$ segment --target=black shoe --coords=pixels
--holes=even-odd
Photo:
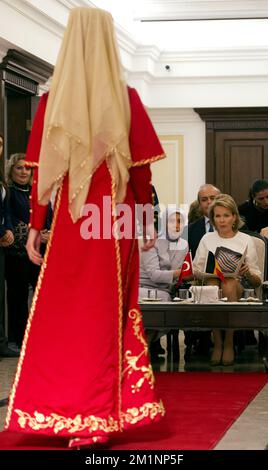
[[[6,346],[7,347],[3,347],[5,348],[0,349],[0,357],[9,358],[19,357],[19,352],[13,350]]]

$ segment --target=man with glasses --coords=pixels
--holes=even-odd
[[[200,187],[198,192],[197,199],[199,203],[199,209],[202,215],[199,219],[192,223],[188,227],[188,237],[189,249],[191,250],[192,258],[194,258],[197,249],[200,241],[203,236],[209,231],[213,231],[213,227],[209,223],[208,213],[209,207],[217,195],[220,194],[220,190],[214,186],[210,184],[205,184]]]

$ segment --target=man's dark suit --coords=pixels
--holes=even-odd
[[[205,218],[204,216],[192,223],[188,225],[188,239],[189,249],[191,250],[192,258],[193,259],[194,259],[197,249],[201,239],[206,233],[206,225]]]
[[[200,332],[202,331],[197,332],[188,330],[184,332],[185,334],[185,344],[188,350],[185,355],[185,360],[189,359],[191,352],[191,348],[195,343],[197,352],[203,353],[207,354],[211,345],[210,335],[211,336],[210,331]],[[203,215],[201,218],[192,223],[188,227],[188,242],[192,257],[194,259],[197,249],[201,239],[206,233],[206,220]],[[187,237],[186,230],[183,235],[183,239]]]

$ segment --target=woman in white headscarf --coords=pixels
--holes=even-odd
[[[182,265],[188,249],[188,244],[185,240],[181,238],[181,234],[185,225],[185,215],[179,207],[171,204],[164,212],[161,218],[161,229],[159,237],[156,241],[155,246],[147,251],[142,251],[140,257],[140,281],[139,296],[141,299],[148,296],[148,290],[156,290],[158,298],[167,301],[171,300],[170,292],[173,285],[177,282],[180,275]]]
[[[163,212],[161,219],[161,227],[159,237],[156,241],[155,246],[147,251],[141,251],[140,256],[140,265],[139,296],[140,300],[148,297],[148,291],[152,300],[156,297],[165,301],[171,301],[171,292],[172,288],[179,278],[181,272],[181,268],[188,249],[188,242],[181,238],[181,234],[185,225],[185,215],[181,209],[175,205],[169,205],[167,209]],[[159,332],[155,330],[149,330],[147,333],[150,344],[150,350],[151,358],[164,352],[161,347],[158,339],[162,336],[169,332],[169,330],[163,330]]]
[[[139,266],[137,241],[134,237],[134,212],[135,202],[142,204],[152,202],[150,163],[164,157],[163,151],[146,112],[135,90],[128,88],[124,82],[110,14],[99,9],[75,8],[71,13],[55,69],[49,94],[42,97],[34,123],[26,158],[29,166],[35,168],[32,195],[31,227],[27,244],[27,251],[32,261],[42,266],[27,325],[15,380],[11,392],[5,428],[21,432],[66,436],[71,448],[106,442],[111,434],[158,420],[164,413],[163,403],[155,396],[153,372],[148,358],[148,350],[144,335],[140,310],[138,306],[138,280]],[[57,190],[51,234],[44,260],[39,253],[40,234],[49,198]],[[124,202],[131,211],[129,222],[131,236],[121,238],[120,221],[116,211],[118,202]],[[145,242],[145,249],[152,247],[155,240]]]

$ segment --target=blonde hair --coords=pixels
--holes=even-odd
[[[230,195],[226,194],[221,194],[217,196],[216,196],[209,208],[208,216],[211,224],[215,225],[214,220],[214,215],[215,207],[218,206],[223,207],[231,211],[232,214],[236,216],[236,219],[233,224],[233,231],[236,232],[244,225],[244,223],[241,218],[239,214],[237,205],[233,198]]]
[[[26,156],[25,153],[14,153],[16,154],[12,154],[7,162],[6,167],[6,174],[7,184],[10,185],[13,183],[12,174],[14,166],[21,160],[25,160]],[[31,169],[31,173],[32,175],[32,171]],[[30,183],[31,185],[31,180]]]

